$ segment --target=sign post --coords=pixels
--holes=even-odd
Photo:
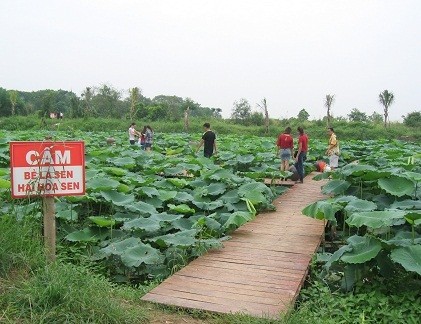
[[[46,141],[44,142],[10,142],[11,179],[12,187],[12,198],[25,198],[29,196],[39,196],[43,197],[44,225],[44,240],[47,253],[47,258],[51,261],[55,261],[56,243],[55,209],[54,196],[79,195],[85,195],[85,175],[84,142],[58,142]]]

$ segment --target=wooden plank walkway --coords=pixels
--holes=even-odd
[[[311,180],[313,175],[309,175],[303,184],[297,184],[273,202],[278,211],[259,214],[257,218],[236,230],[232,235],[232,239],[224,243],[224,248],[217,250],[213,250],[193,261],[188,265],[170,277],[143,297],[143,300],[164,304],[223,313],[239,312],[261,317],[275,317],[292,306],[305,279],[311,258],[319,246],[324,230],[324,222],[301,215],[301,211],[306,205],[323,198],[320,188],[323,183]]]

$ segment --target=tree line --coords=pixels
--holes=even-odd
[[[118,90],[110,85],[104,84],[97,87],[86,87],[79,96],[72,91],[60,90],[42,90],[29,92],[0,88],[0,116],[31,115],[35,114],[46,119],[52,113],[63,113],[66,118],[100,117],[105,118],[118,118],[134,120],[142,118],[153,121],[158,120],[180,120],[184,115],[185,111],[189,110],[189,115],[193,117],[208,117],[221,118],[222,109],[218,108],[204,107],[190,98],[183,98],[176,96],[158,95],[153,98],[149,98],[143,95],[141,89],[137,87],[132,88],[127,91]]]
[[[143,95],[142,90],[138,87],[131,88],[126,91],[119,90],[110,85],[102,84],[98,86],[86,87],[79,96],[72,91],[60,90],[42,90],[29,92],[14,90],[8,90],[0,87],[0,116],[31,115],[47,118],[52,113],[63,113],[66,118],[76,118],[93,117],[127,119],[129,120],[146,119],[151,121],[162,120],[176,121],[184,118],[186,128],[188,129],[189,117],[214,118],[221,118],[222,109],[218,108],[204,107],[190,98],[183,98],[176,96],[160,95],[150,98]],[[230,119],[236,124],[264,126],[267,134],[270,122],[267,101],[265,97],[255,106],[257,110],[253,110],[251,105],[247,99],[241,98],[233,103]],[[389,124],[389,110],[395,99],[394,93],[384,89],[378,96],[379,103],[383,108],[383,114],[374,111],[370,116],[354,107],[346,117],[336,117],[335,120],[347,120],[355,122],[370,122],[379,123],[383,122],[386,128]],[[327,94],[323,101],[326,111],[325,121],[328,127],[332,124],[333,117],[332,111],[335,100],[335,94]],[[406,126],[417,127],[421,126],[421,111],[415,111],[403,116]],[[302,121],[307,121],[309,117],[308,111],[301,109],[295,119]]]

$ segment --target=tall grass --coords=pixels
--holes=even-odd
[[[15,130],[45,130],[71,132],[74,130],[91,131],[95,132],[102,131],[114,131],[127,132],[131,121],[124,119],[91,118],[69,119],[55,120],[57,119],[46,119],[42,121],[38,116],[14,116],[0,119],[0,129],[12,131]],[[296,119],[282,120],[271,120],[268,134],[265,133],[264,126],[251,125],[249,126],[237,124],[229,120],[211,118],[206,119],[198,118],[191,118],[188,133],[199,133],[203,131],[203,122],[210,122],[212,128],[219,134],[251,134],[259,136],[266,136],[275,137],[281,133],[288,125],[292,128],[294,133],[298,126],[303,126],[305,130],[311,138],[316,138],[320,139],[327,138],[326,124],[324,120],[300,121]],[[373,139],[399,139],[411,141],[416,141],[421,140],[421,129],[408,127],[401,123],[391,123],[390,128],[384,128],[382,123],[377,123],[349,122],[345,120],[335,120],[331,123],[340,140],[355,139],[361,139],[366,140]],[[183,120],[175,121],[164,120],[160,121],[140,120],[135,120],[139,129],[146,125],[151,125],[156,132],[169,133],[179,133],[185,131]]]
[[[40,234],[40,226],[38,221],[28,218],[18,221],[13,216],[0,216],[0,322],[11,323],[148,323],[147,311],[146,307],[139,307],[138,301],[143,293],[141,289],[136,290],[131,288],[118,287],[112,284],[102,276],[92,273],[89,268],[62,262],[49,263],[45,262],[45,256]]]

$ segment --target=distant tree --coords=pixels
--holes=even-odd
[[[84,91],[83,91],[81,95],[82,101],[83,113],[83,117],[90,117],[94,115],[94,109],[92,101],[94,96],[94,89],[91,87],[86,87]]]
[[[184,113],[184,128],[186,132],[189,130],[189,119],[190,109],[191,108],[187,107]]]
[[[42,116],[45,117],[49,117],[50,113],[56,112],[55,105],[55,94],[56,94],[53,90],[49,90],[51,91],[46,92],[43,97],[42,100],[42,110],[41,108]]]
[[[421,128],[421,112],[419,111],[415,111],[410,113],[409,113],[405,116],[403,121],[406,126],[413,127]]]
[[[334,102],[334,99],[335,95],[328,94],[325,98],[324,105],[327,109],[327,116],[326,114],[327,120],[327,127],[330,127],[331,117],[331,108]]]
[[[10,90],[9,93],[9,97],[11,104],[11,112],[12,116],[14,116],[16,112],[16,106],[18,99],[18,92],[14,90]]]
[[[218,118],[222,118],[221,112],[222,114],[222,109],[220,108],[210,108],[212,112],[212,117]]]
[[[359,122],[366,122],[368,121],[368,117],[367,117],[366,113],[360,111],[356,108],[353,108],[349,114],[348,113],[348,117],[350,121]]]
[[[242,98],[240,100],[233,103],[233,107],[232,111],[231,118],[238,122],[243,122],[249,118],[251,114],[251,107],[249,103],[246,99]]]
[[[383,122],[383,118],[381,114],[377,112],[374,111],[369,117],[369,120],[374,123],[378,124]]]
[[[304,109],[301,109],[300,112],[299,112],[297,117],[299,121],[307,121],[309,117],[309,113]]]
[[[129,89],[130,99],[130,105],[129,118],[132,122],[134,120],[139,108],[139,100],[141,95],[141,91],[138,87],[134,87],[134,88]]]
[[[11,113],[11,104],[10,100],[9,95],[6,89],[0,87],[0,116],[9,116]]]
[[[103,84],[96,90],[96,94],[92,97],[92,104],[95,109],[95,113],[103,117],[122,118],[127,116],[128,108],[124,103],[121,99],[122,95],[121,91],[118,90],[112,86],[107,84]]]
[[[250,125],[254,125],[261,126],[265,124],[265,119],[263,113],[255,111],[256,112],[252,112],[248,118],[244,121],[244,124]]]
[[[389,109],[390,105],[394,102],[394,95],[393,93],[388,91],[389,90],[383,90],[379,95],[379,102],[383,105],[384,109],[384,127],[387,127],[387,123],[389,119]]]
[[[73,96],[72,97],[70,103],[70,117],[73,118],[78,118],[83,117],[83,112],[81,108],[81,106],[80,99],[75,95]]]
[[[267,107],[267,103],[266,98],[263,98],[260,104],[259,102],[257,105],[263,112],[264,114],[265,135],[269,133],[269,115]]]

